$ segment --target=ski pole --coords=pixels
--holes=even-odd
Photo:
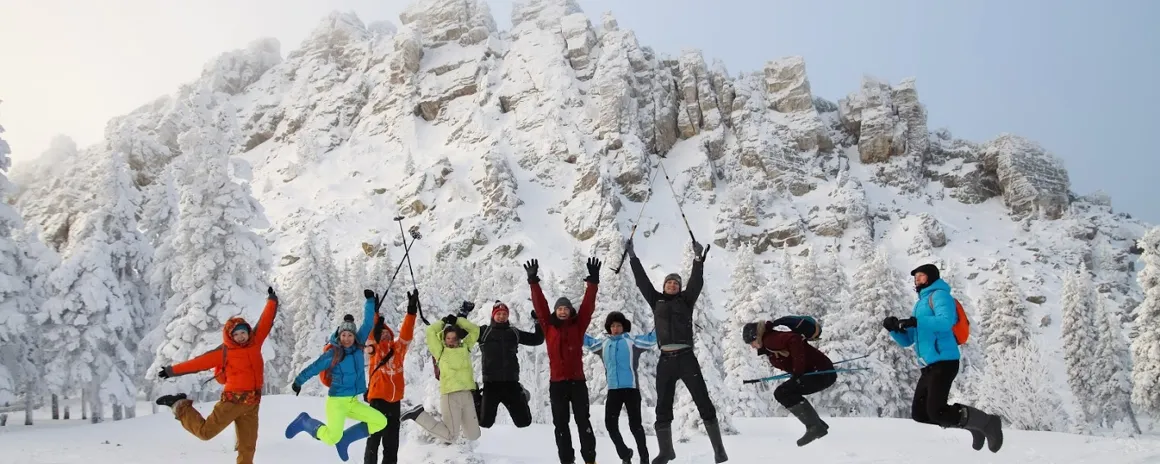
[[[689,233],[692,240],[696,243],[696,240],[687,219],[680,201],[676,193],[671,180],[663,164],[663,155],[661,160],[657,162],[660,166],[672,193],[675,202],[677,203],[678,209]]]
[[[742,384],[748,384],[783,379],[792,377],[792,374],[782,374],[780,375],[770,376],[756,379],[744,380]],[[870,370],[870,368],[845,368],[843,369],[837,369],[822,371],[817,371],[804,374],[802,375],[812,375],[832,373],[838,373],[855,371],[866,370]]]
[[[413,271],[412,263],[408,253],[403,257],[406,259],[413,285],[413,289],[417,294],[417,283]],[[399,224],[401,237],[405,244],[405,238],[406,234],[403,227],[402,222],[403,216],[398,216],[393,219]],[[420,318],[425,325],[431,325],[425,317],[422,310],[421,303],[417,300],[417,309]],[[416,231],[412,231],[412,237],[417,240],[420,234]]]
[[[645,207],[651,198],[653,190],[652,188],[653,182],[658,171],[654,167],[652,176],[649,183],[648,192],[645,200],[642,204],[638,216],[633,224],[628,241],[631,242],[634,236],[643,214]],[[612,271],[618,275],[625,261],[628,251],[627,246],[621,255],[619,265]]]
[[[405,238],[403,242],[405,254],[398,264],[394,273],[389,282],[387,289],[376,303],[375,310],[378,313],[382,303],[393,286],[393,283],[401,269],[404,262],[408,260],[410,248],[419,237],[413,237],[411,244],[406,243]]]

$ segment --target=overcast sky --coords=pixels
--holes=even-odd
[[[582,8],[594,18],[611,9],[622,27],[635,30],[641,43],[675,55],[685,48],[702,48],[707,59],[722,58],[732,72],[759,70],[765,61],[791,55],[804,55],[814,95],[834,100],[856,90],[864,73],[896,82],[905,77],[916,76],[919,96],[928,109],[930,128],[946,127],[958,136],[981,142],[1007,131],[1033,139],[1066,161],[1075,191],[1083,195],[1099,188],[1111,194],[1117,209],[1160,224],[1160,153],[1152,137],[1160,128],[1160,1],[1138,0],[970,0],[841,0],[819,1],[743,0],[578,0]],[[107,119],[127,112],[197,77],[204,63],[220,53],[268,35],[280,39],[283,55],[294,49],[330,10],[353,10],[366,22],[387,19],[398,24],[398,14],[410,2],[381,0],[205,0],[196,1],[118,0],[0,0],[0,117],[17,163],[42,152],[55,133],[70,135],[82,146],[99,142]],[[500,28],[510,28],[511,0],[488,1]]]

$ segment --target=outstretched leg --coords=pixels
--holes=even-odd
[[[215,437],[240,416],[252,410],[256,410],[258,405],[245,405],[219,401],[215,406],[208,418],[204,418],[192,405],[192,401],[187,399],[176,402],[173,407],[176,418],[180,421],[183,427],[193,435],[202,440],[209,440]]]

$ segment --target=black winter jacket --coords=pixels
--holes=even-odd
[[[482,356],[482,374],[483,382],[518,382],[520,370],[517,355],[518,345],[537,346],[544,343],[544,336],[540,324],[534,324],[535,328],[533,333],[520,330],[513,327],[508,323],[492,323],[480,327],[479,343]]]
[[[690,346],[694,344],[694,334],[693,313],[696,302],[703,288],[703,262],[694,261],[688,283],[681,291],[673,296],[656,291],[638,258],[634,257],[630,260],[636,285],[652,309],[658,347],[675,344],[685,344]]]

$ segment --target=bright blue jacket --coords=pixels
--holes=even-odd
[[[584,339],[585,348],[591,352],[600,355],[605,366],[608,389],[635,389],[639,387],[637,376],[637,368],[640,355],[645,351],[656,347],[657,341],[655,330],[641,336],[636,336],[629,334],[611,335],[607,337],[595,338],[585,334]]]
[[[952,296],[950,286],[941,278],[919,292],[919,297],[913,308],[913,316],[917,321],[917,326],[908,328],[903,332],[889,332],[893,339],[903,347],[913,346],[922,365],[929,365],[940,361],[959,360],[960,356],[959,346],[952,330],[957,321],[956,303]]]
[[[360,341],[366,340],[373,326],[375,311],[375,299],[368,299],[364,305],[364,318],[357,331],[355,344],[348,348],[342,348],[338,341],[337,332],[331,336],[330,343],[343,352],[340,361],[331,368],[333,358],[337,350],[333,349],[326,350],[322,355],[303,370],[295,379],[295,383],[301,386],[307,381],[318,375],[325,370],[330,369],[331,385],[328,392],[328,396],[337,397],[349,397],[361,395],[367,391],[366,375],[367,371],[365,358]]]

